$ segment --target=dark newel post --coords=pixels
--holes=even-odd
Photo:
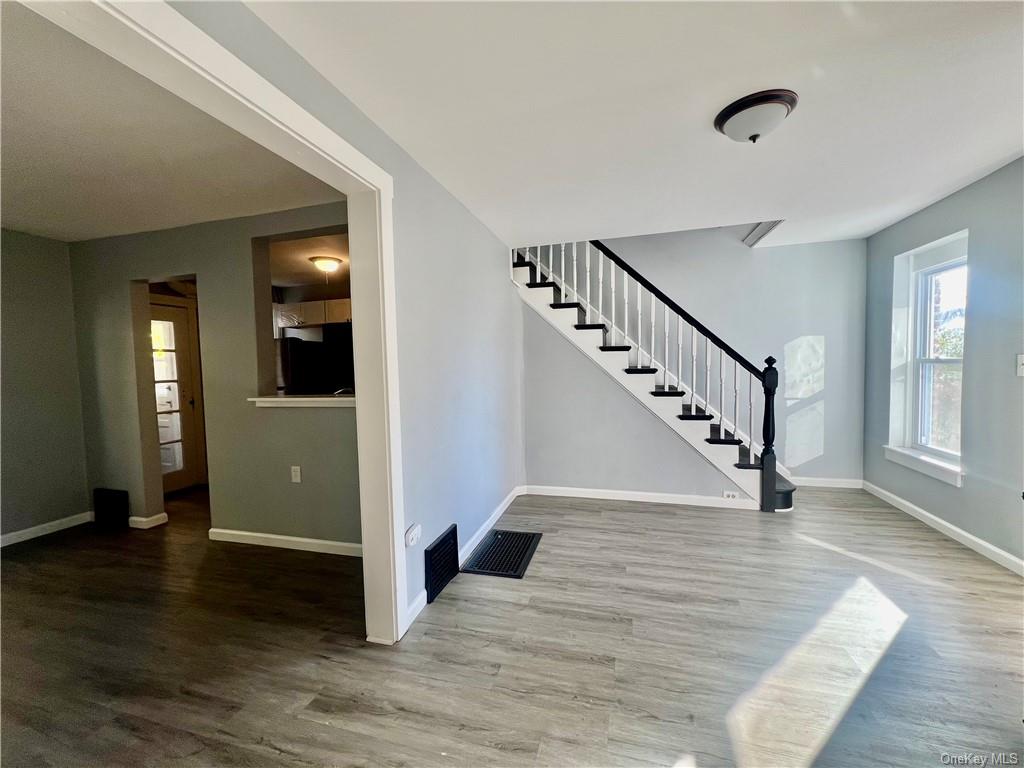
[[[776,474],[776,456],[774,450],[775,431],[774,398],[778,385],[778,371],[774,366],[776,361],[772,356],[765,359],[766,365],[763,371],[763,388],[765,400],[762,435],[763,441],[763,447],[761,459],[761,512],[775,512]]]

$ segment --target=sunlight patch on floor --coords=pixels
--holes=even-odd
[[[906,614],[862,576],[833,605],[809,632],[773,667],[763,675],[756,686],[740,698],[727,715],[727,724],[738,766],[758,767],[772,765],[809,766],[835,729],[906,620]]]

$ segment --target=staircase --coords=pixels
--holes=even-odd
[[[774,396],[779,382],[774,358],[768,357],[764,368],[757,368],[598,240],[581,243],[568,243],[513,249],[511,274],[523,300],[710,462],[749,497],[751,507],[768,512],[791,510],[795,488],[786,478],[788,472],[777,463],[775,453]],[[754,423],[760,424],[760,442],[754,441]]]

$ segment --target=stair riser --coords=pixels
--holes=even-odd
[[[570,310],[555,310],[550,307],[552,291],[545,289],[532,289],[519,285],[519,292],[524,301],[552,325],[575,346],[580,349],[617,381],[642,404],[661,419],[663,423],[709,460],[725,475],[751,498],[750,508],[757,509],[760,490],[760,473],[737,469],[731,466],[739,460],[737,447],[712,445],[704,442],[710,435],[710,423],[706,421],[682,421],[676,418],[680,407],[678,398],[652,398],[649,393],[653,385],[661,382],[661,375],[630,375],[623,371],[628,364],[629,352],[603,352],[598,349],[602,336],[602,331],[579,331],[575,329],[576,313]],[[514,271],[521,275],[529,270],[518,269]]]

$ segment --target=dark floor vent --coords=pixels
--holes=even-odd
[[[476,549],[467,561],[462,572],[522,579],[543,534],[502,530],[492,530]]]
[[[427,602],[431,603],[443,589],[459,572],[458,539],[456,524],[452,524],[448,529],[424,550],[425,570],[425,580],[427,595]]]

